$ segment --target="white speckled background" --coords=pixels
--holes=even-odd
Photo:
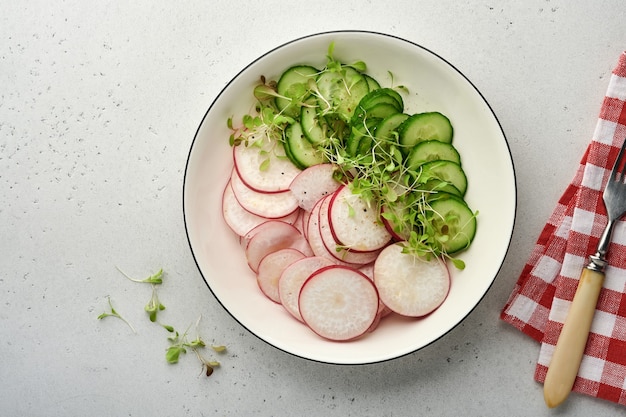
[[[623,407],[575,394],[556,411],[545,408],[540,385],[532,380],[538,345],[497,318],[548,214],[571,178],[594,129],[610,72],[626,45],[626,5],[621,1],[342,1],[319,0],[313,3],[219,1],[1,1],[0,23],[0,376],[0,414],[7,416],[417,416],[606,416],[624,414]],[[487,296],[466,320],[438,342],[416,353],[386,363],[363,366],[331,366],[298,359],[268,346],[239,326],[214,299],[197,270],[187,244],[182,215],[182,181],[187,154],[198,124],[212,100],[237,71],[266,51],[296,37],[337,28],[382,31],[419,43],[450,61],[478,87],[496,112],[507,136],[516,168],[519,201],[515,233],[505,264]],[[229,344],[221,366],[209,379],[200,376],[200,365],[189,352],[177,366],[165,363],[166,333],[146,319],[143,307],[150,297],[150,287],[125,281],[114,266],[140,277],[163,267],[168,274],[159,295],[166,307],[162,319],[182,330],[202,313],[200,332],[207,341]],[[107,306],[107,296],[137,330],[136,335],[120,321],[95,319]]]

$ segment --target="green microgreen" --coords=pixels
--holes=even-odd
[[[133,282],[151,284],[152,286],[152,294],[149,302],[145,305],[144,309],[148,314],[151,322],[156,322],[158,312],[163,310],[166,308],[159,300],[157,292],[157,285],[161,285],[163,282],[163,277],[164,273],[162,268],[154,274],[144,279],[137,279],[131,277],[116,266],[116,269],[125,277]]]
[[[401,91],[405,93],[409,93],[409,88],[403,85],[394,86],[394,75],[391,71],[387,71],[388,74],[391,81],[391,85],[393,89]]]
[[[110,297],[107,297],[108,301],[109,308],[109,312],[104,312],[97,317],[98,320],[101,320],[107,317],[114,317],[119,319],[126,323],[133,332],[134,333],[136,333],[136,331],[129,321],[128,321],[115,310],[112,304]]]
[[[156,286],[154,284],[152,287],[152,294],[150,299],[148,303],[144,307],[144,309],[148,315],[151,322],[157,322],[157,316],[159,311],[165,310],[166,307],[160,302],[157,292]]]
[[[148,313],[149,321],[157,324],[167,331],[170,335],[167,339],[171,345],[166,349],[165,358],[168,363],[174,364],[178,362],[182,354],[186,353],[188,349],[192,350],[201,362],[205,375],[210,376],[213,372],[214,368],[220,365],[219,361],[213,360],[207,360],[199,351],[207,346],[199,334],[198,329],[200,318],[195,322],[196,337],[190,340],[188,336],[191,325],[181,334],[172,325],[164,324],[158,321],[158,312],[165,310],[165,306],[159,300],[157,289],[163,282],[164,273],[162,268],[156,273],[144,279],[138,279],[132,278],[116,267],[117,270],[128,279],[134,282],[151,284],[152,290],[152,294],[150,299],[143,309]],[[115,317],[123,321],[136,333],[134,327],[114,309],[109,296],[108,301],[110,311],[101,314],[96,318],[101,320],[107,317]],[[218,354],[226,351],[226,346],[222,345],[210,345],[211,349]]]
[[[199,317],[195,324],[196,336],[194,339],[189,340],[189,332],[191,325],[181,334],[175,330],[173,336],[168,337],[170,344],[166,351],[165,356],[168,363],[173,364],[178,363],[181,354],[186,354],[187,350],[188,349],[192,350],[201,363],[203,371],[208,378],[213,372],[215,367],[220,366],[220,362],[213,359],[207,359],[201,354],[200,349],[205,348],[207,345],[198,333],[198,327],[201,317]],[[224,353],[226,350],[226,346],[222,345],[211,345],[211,349],[217,353]]]
[[[163,274],[163,270],[162,268],[154,274],[144,279],[139,279],[133,278],[128,275],[124,272],[118,267],[116,265],[116,269],[124,276],[128,279],[134,282],[142,283],[157,284],[162,284]]]

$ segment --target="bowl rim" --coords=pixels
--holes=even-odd
[[[495,283],[509,254],[516,226],[518,202],[517,174],[510,145],[501,123],[491,105],[483,94],[468,77],[453,64],[437,53],[422,45],[399,36],[377,31],[354,29],[340,29],[311,33],[282,43],[266,51],[250,62],[234,75],[230,79],[215,96],[198,124],[188,151],[183,175],[182,192],[182,212],[187,242],[197,269],[210,292],[225,311],[242,327],[251,334],[270,346],[292,356],[313,362],[347,366],[355,366],[382,363],[401,358],[417,352],[435,343],[451,332],[467,319],[467,318],[484,299]],[[446,331],[429,342],[415,349],[399,355],[379,360],[354,363],[334,362],[311,358],[289,351],[273,344],[254,332],[241,322],[222,302],[210,286],[201,268],[192,244],[190,235],[185,202],[189,167],[192,154],[200,131],[206,118],[220,98],[239,77],[256,63],[276,51],[298,42],[311,38],[332,35],[341,35],[344,34],[359,34],[379,36],[392,39],[406,43],[423,51],[441,61],[466,81],[473,90],[478,94],[496,123],[501,134],[509,157],[513,182],[513,215],[511,221],[511,229],[506,249],[503,253],[502,259],[493,278],[481,296],[467,313]]]

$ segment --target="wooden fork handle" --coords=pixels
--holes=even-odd
[[[551,408],[559,405],[567,398],[572,388],[580,366],[601,288],[603,284],[605,274],[585,268],[582,272],[579,283],[551,360],[544,383],[544,399],[547,406]]]

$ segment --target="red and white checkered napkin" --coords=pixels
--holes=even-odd
[[[578,284],[579,277],[583,267],[588,263],[588,256],[595,253],[600,236],[607,222],[606,212],[602,199],[602,192],[619,150],[626,136],[626,52],[623,52],[612,74],[592,140],[583,157],[574,179],[565,191],[540,235],[535,247],[514,289],[501,314],[501,318],[541,343],[539,358],[535,373],[535,380],[543,382],[556,343]],[[620,221],[615,228],[607,259],[609,264],[583,359],[574,385],[573,391],[626,405],[626,222]]]

